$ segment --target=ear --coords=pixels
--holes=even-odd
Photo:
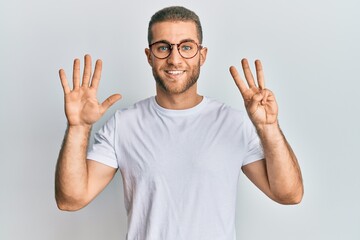
[[[150,49],[148,47],[147,49],[146,47],[145,52],[147,59],[148,62],[151,67],[153,66],[152,62],[152,58]]]
[[[205,47],[203,47],[200,51],[200,65],[202,66],[205,62],[207,54],[207,50],[209,50]]]

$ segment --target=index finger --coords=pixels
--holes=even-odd
[[[244,94],[247,90],[248,89],[246,85],[242,79],[241,78],[237,70],[234,66],[231,66],[230,69],[229,69],[232,76],[235,82],[235,83],[243,96],[244,96]]]
[[[96,61],[94,73],[92,78],[91,87],[95,88],[96,90],[98,87],[101,76],[102,66],[102,60],[99,59]]]

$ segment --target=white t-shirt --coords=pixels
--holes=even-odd
[[[214,100],[204,97],[201,103],[192,108],[184,110],[171,110],[163,108],[157,104],[155,97],[151,97],[135,104],[131,107],[116,112],[95,136],[95,143],[88,154],[88,158],[118,169],[121,171],[124,186],[125,204],[128,216],[128,227],[127,240],[236,240],[235,223],[237,187],[238,178],[242,166],[264,158],[262,148],[254,127],[245,112],[235,110]]]

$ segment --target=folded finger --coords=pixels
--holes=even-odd
[[[249,100],[249,105],[247,107],[248,111],[250,114],[254,114],[258,109],[261,101],[262,101],[263,97],[263,95],[259,92],[252,96],[252,98],[250,102]]]
[[[262,105],[266,105],[267,103],[270,92],[266,89],[263,89],[261,92],[263,96],[263,98],[261,102]]]

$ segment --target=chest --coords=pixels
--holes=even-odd
[[[241,161],[243,153],[243,149],[241,143],[241,132],[227,124],[222,124],[218,121],[210,119],[192,118],[179,118],[177,119],[158,119],[155,121],[148,121],[143,119],[123,127],[118,130],[116,143],[117,147],[116,151],[120,168],[127,177],[139,181],[144,180],[149,181],[160,178],[165,179],[168,183],[185,184],[188,180],[204,182],[217,181],[223,181],[231,178],[231,181],[237,179],[241,166]]]

